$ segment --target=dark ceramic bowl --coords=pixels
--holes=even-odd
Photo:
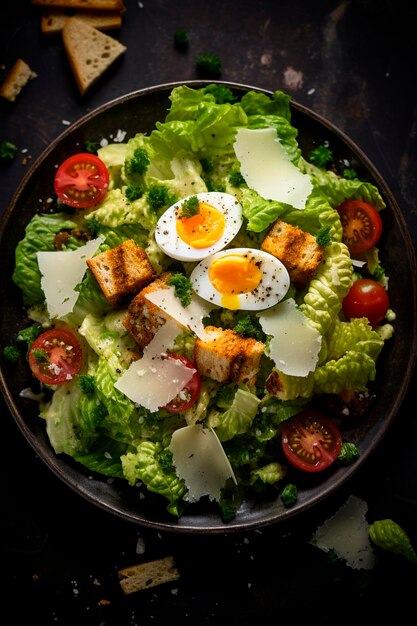
[[[384,180],[360,149],[346,136],[323,118],[293,101],[292,106],[293,123],[299,130],[299,142],[304,155],[308,155],[312,148],[328,140],[336,159],[349,159],[360,178],[371,181],[378,186],[387,205],[384,215],[384,234],[379,246],[383,264],[390,277],[390,300],[397,314],[394,337],[387,342],[377,364],[377,378],[372,388],[375,398],[357,427],[347,434],[348,439],[356,443],[360,452],[359,460],[347,467],[339,467],[328,473],[305,476],[300,484],[298,502],[291,508],[285,508],[279,497],[265,501],[247,501],[240,508],[235,519],[227,524],[222,522],[217,507],[199,503],[190,507],[178,521],[165,512],[165,499],[149,494],[139,500],[137,489],[120,480],[110,482],[103,476],[93,475],[65,456],[56,456],[49,443],[42,420],[38,416],[36,403],[20,396],[19,392],[33,383],[27,368],[10,367],[3,361],[1,365],[1,389],[18,427],[41,459],[69,487],[95,505],[126,520],[155,529],[191,533],[221,533],[261,527],[297,516],[330,495],[350,478],[379,443],[396,416],[407,389],[413,369],[416,350],[416,266],[414,252],[400,208]],[[17,190],[4,218],[0,233],[2,268],[0,279],[1,283],[0,329],[3,346],[13,342],[17,332],[25,323],[20,292],[11,280],[14,264],[14,251],[19,240],[23,238],[26,223],[53,192],[53,176],[56,166],[70,154],[82,149],[86,140],[95,140],[116,135],[119,129],[127,131],[126,140],[138,132],[150,132],[157,121],[165,118],[169,104],[169,94],[178,82],[141,90],[116,99],[88,114],[63,132],[35,162]],[[236,84],[224,83],[240,95],[252,87]],[[204,85],[202,81],[187,83],[196,87]]]

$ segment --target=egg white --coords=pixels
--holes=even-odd
[[[262,272],[262,278],[257,288],[250,292],[238,294],[239,310],[262,310],[272,307],[284,298],[290,285],[290,278],[287,270],[280,260],[269,253],[260,250],[249,248],[233,248],[220,251],[209,256],[199,263],[191,273],[190,278],[194,291],[202,298],[214,304],[224,307],[223,300],[224,295],[214,287],[209,278],[209,268],[213,260],[232,254],[247,255],[257,264]]]
[[[242,207],[235,197],[229,194],[220,192],[204,192],[206,193],[195,194],[200,202],[205,202],[211,205],[224,215],[225,219],[225,227],[222,235],[217,242],[208,247],[196,249],[191,246],[182,240],[177,233],[176,227],[177,215],[182,205],[187,198],[184,198],[174,204],[165,211],[158,221],[155,231],[155,239],[157,244],[168,256],[177,260],[187,262],[198,261],[224,248],[237,234],[242,224]]]

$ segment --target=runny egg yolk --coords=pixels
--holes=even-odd
[[[247,256],[234,254],[230,254],[213,260],[209,268],[209,278],[213,286],[218,292],[222,294],[222,307],[230,309],[240,309],[239,294],[251,292],[259,286],[263,275],[258,263],[256,263]]]
[[[179,214],[176,224],[177,234],[185,243],[194,248],[201,249],[211,246],[218,241],[224,232],[225,224],[225,218],[223,214],[213,206],[205,202],[199,202],[199,208],[198,213],[190,217],[183,217]]]

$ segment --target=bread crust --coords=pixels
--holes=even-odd
[[[126,8],[123,0],[31,0],[31,3],[38,6],[52,8],[78,9],[102,11],[117,11],[121,13],[125,12]]]
[[[45,35],[55,35],[61,33],[66,22],[70,17],[74,17],[96,28],[102,32],[121,28],[122,24],[122,18],[120,13],[115,11],[109,11],[79,10],[75,13],[69,13],[64,9],[57,9],[44,11],[41,16],[41,33]]]

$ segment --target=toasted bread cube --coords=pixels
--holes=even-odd
[[[291,281],[299,288],[304,288],[311,280],[315,275],[322,260],[324,251],[323,247],[318,244],[315,237],[296,226],[291,225],[281,220],[277,220],[268,233],[263,241],[261,246],[264,251],[268,252],[278,258],[285,266],[290,276]]]
[[[232,330],[219,328],[212,326],[206,326],[207,339],[203,340],[197,338],[194,349],[194,360],[197,369],[200,374],[222,383],[230,382],[254,384],[260,367],[260,359],[265,346],[263,343],[251,338],[243,338]]]
[[[138,293],[129,304],[127,314],[123,321],[124,326],[135,340],[142,348],[146,347],[158,330],[166,321],[166,316],[159,307],[147,299],[146,295],[152,292],[166,287],[166,281],[172,276],[168,271],[155,279]]]
[[[145,251],[132,240],[126,240],[117,247],[101,253],[87,260],[88,266],[96,279],[106,298],[113,305],[119,304],[130,298],[153,280],[156,274],[149,260]]]

